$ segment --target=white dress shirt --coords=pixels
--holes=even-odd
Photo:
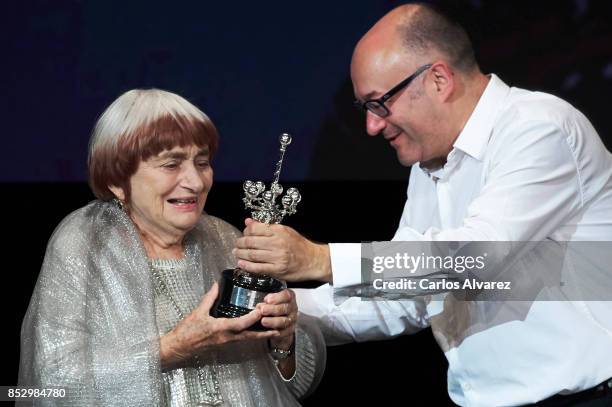
[[[471,117],[456,140],[444,167],[429,174],[416,164],[411,171],[407,200],[394,240],[401,241],[429,240],[450,241],[612,241],[612,157],[587,119],[569,104],[551,95],[509,87],[493,74]],[[559,393],[571,393],[593,387],[612,376],[612,301],[563,301],[509,302],[499,305],[517,311],[517,319],[509,321],[490,321],[492,303],[474,302],[465,308],[460,304],[445,304],[443,295],[433,300],[367,301],[352,297],[340,303],[333,290],[361,284],[360,244],[330,244],[334,286],[325,285],[315,290],[297,290],[300,311],[318,317],[328,344],[381,339],[413,332],[430,325],[449,362],[448,389],[451,399],[459,405],[476,406],[518,405],[535,402]],[[471,322],[471,330],[461,331],[461,318]]]

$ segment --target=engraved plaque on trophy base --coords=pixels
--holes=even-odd
[[[237,268],[224,270],[221,274],[221,278],[219,282],[219,294],[211,311],[211,315],[216,318],[233,318],[243,316],[255,309],[257,304],[263,301],[265,296],[270,293],[275,293],[283,290],[287,286],[282,281],[270,277],[252,274]],[[248,328],[248,330],[259,331],[267,330],[259,321]]]

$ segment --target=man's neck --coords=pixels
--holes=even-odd
[[[437,157],[430,160],[421,162],[420,167],[430,172],[435,171],[443,167],[446,163],[448,155],[453,147],[454,143],[465,126],[472,114],[487,86],[491,77],[478,72],[466,80],[464,87],[465,93],[458,102],[456,109],[456,119],[451,118],[451,122],[457,123],[456,127],[449,132],[453,134],[452,138],[448,143],[448,149],[443,156]]]
[[[420,163],[420,167],[428,171],[428,172],[432,172],[437,170],[441,168],[446,164],[447,159],[446,155],[445,157],[440,157],[432,159],[428,161],[425,161]]]
[[[459,128],[456,134],[455,141],[467,123],[474,111],[490,80],[490,75],[484,75],[479,71],[468,79],[466,85],[466,93],[461,104],[459,112]]]

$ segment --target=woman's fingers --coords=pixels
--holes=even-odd
[[[275,338],[279,336],[280,334],[278,330],[267,330],[265,331],[246,331],[236,334],[235,337],[236,340],[253,340],[266,339]]]
[[[277,330],[284,330],[294,325],[296,321],[296,315],[285,315],[287,316],[271,317],[266,317],[262,318],[261,323],[264,327]]]
[[[249,313],[240,317],[236,318],[227,319],[228,324],[227,329],[235,332],[239,332],[244,330],[254,324],[261,319],[261,312],[256,309]]]
[[[201,308],[203,312],[204,312],[208,315],[218,295],[219,287],[217,282],[215,282],[210,289],[204,296],[198,308]]]
[[[275,304],[288,303],[293,301],[294,295],[293,291],[289,289],[285,289],[277,293],[269,294],[265,296],[264,301],[267,304]]]
[[[288,315],[297,312],[297,304],[295,300],[295,295],[293,291],[289,289],[284,290],[273,294],[268,294],[264,299],[263,303],[258,304],[257,308],[261,311],[263,316],[277,316]]]
[[[258,304],[257,308],[261,313],[263,317],[261,322],[264,327],[273,329],[284,330],[293,326],[297,319],[297,305],[295,301],[295,295],[292,290],[286,289],[280,292],[272,294],[268,294],[265,298],[265,303]]]
[[[267,317],[282,316],[286,316],[297,310],[289,303],[285,303],[274,305],[261,303],[257,305],[257,309],[261,312],[262,316]]]
[[[261,315],[260,311],[256,309],[245,315],[237,318],[223,319],[222,331],[224,331],[222,336],[225,338],[225,342],[229,342],[241,340],[267,339],[277,337],[281,334],[275,329],[271,329],[266,331],[248,331],[247,329],[261,319]]]

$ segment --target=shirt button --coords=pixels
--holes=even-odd
[[[462,383],[461,386],[464,391],[468,391],[471,390],[471,387],[469,383]]]

